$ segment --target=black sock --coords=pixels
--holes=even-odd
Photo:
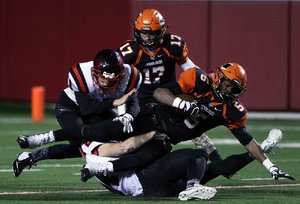
[[[49,151],[47,146],[46,148],[41,149],[31,153],[30,154],[32,158],[34,164],[35,163],[42,160],[50,158],[49,157],[49,153],[48,155]]]
[[[222,160],[221,156],[218,151],[219,150],[215,150],[210,154],[209,155],[209,160],[213,162],[217,161],[221,161]]]

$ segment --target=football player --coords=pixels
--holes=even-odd
[[[253,137],[247,130],[245,125],[248,113],[244,105],[239,101],[239,96],[246,91],[247,83],[247,77],[246,72],[242,66],[236,63],[227,63],[217,68],[211,80],[206,73],[202,70],[195,68],[189,69],[181,74],[178,82],[169,83],[163,88],[159,88],[154,92],[154,96],[157,100],[166,105],[183,111],[185,118],[175,116],[173,111],[164,111],[157,109],[155,114],[158,121],[164,121],[163,126],[162,123],[156,123],[162,126],[158,130],[163,129],[170,137],[172,144],[186,140],[191,139],[197,134],[205,132],[215,127],[222,125],[228,128],[231,132],[248,151],[253,157],[263,164],[266,168],[274,177],[281,171],[273,164],[263,152],[261,148]],[[195,100],[191,101],[184,100],[174,95],[184,93],[194,96]]]
[[[140,109],[136,93],[142,81],[142,77],[139,71],[134,67],[124,63],[118,52],[108,49],[103,49],[95,56],[94,61],[85,62],[74,65],[70,70],[68,74],[68,87],[62,91],[58,99],[55,110],[57,120],[62,128],[81,128],[85,124],[90,124],[102,122],[110,118],[115,118],[116,122],[120,124],[126,132],[132,131],[131,122],[138,113]],[[59,159],[81,157],[79,150],[82,141],[81,138],[73,139],[70,144],[60,144],[44,148],[29,154],[21,155],[13,162],[13,172],[15,176],[18,176],[26,166],[30,166],[38,161],[46,159]],[[20,143],[24,142],[22,138],[18,138]],[[113,110],[118,107],[118,114]]]
[[[138,148],[139,142],[138,137],[133,137],[124,142],[116,143],[108,143],[90,142],[87,144],[82,144],[81,148],[87,163],[81,171],[81,180],[85,182],[93,176],[96,176],[98,181],[109,190],[116,193],[128,196],[153,196],[157,197],[168,196],[177,196],[181,200],[204,199],[211,199],[216,193],[216,189],[209,187],[203,186],[204,184],[220,175],[232,175],[254,160],[254,159],[248,152],[230,156],[223,160],[206,164],[207,157],[207,153],[202,150],[196,149],[184,149],[176,150],[166,155],[140,170],[133,170],[125,172],[114,171],[112,163],[119,160],[126,160],[126,156],[122,156],[123,143],[129,144],[129,140],[136,141],[129,146]],[[282,132],[277,129],[272,129],[267,138],[260,146],[267,152],[271,151],[282,138]],[[294,180],[294,178],[282,171],[277,171],[272,174],[275,179],[284,178]],[[274,139],[279,139],[275,143]]]
[[[87,163],[81,172],[81,180],[85,182],[86,181],[93,176],[97,176],[98,181],[109,190],[122,195],[131,196],[149,196],[153,197],[178,196],[180,200],[201,199],[211,199],[216,193],[216,189],[201,185],[200,182],[204,174],[208,155],[203,149],[180,149],[169,153],[143,168],[134,170],[130,169],[127,171],[115,171],[111,165],[114,161],[127,159],[120,154],[123,148],[123,144],[128,141],[118,143],[110,143],[90,142],[81,146],[85,158]]]
[[[179,142],[189,140],[208,130],[221,125],[228,127],[235,136],[245,147],[253,157],[260,161],[270,172],[275,179],[282,171],[271,162],[263,152],[251,135],[247,131],[245,127],[247,112],[244,106],[242,106],[238,98],[246,90],[247,78],[245,70],[239,65],[235,63],[228,63],[218,68],[213,78],[213,81],[209,79],[204,71],[196,68],[188,70],[182,73],[178,82],[167,84],[165,88],[158,88],[154,94],[156,98],[167,105],[159,104],[147,107],[153,107],[148,112],[148,117],[141,118],[137,117],[133,124],[140,122],[134,129],[136,131],[148,131],[154,130],[168,134],[171,144],[176,144]],[[104,126],[88,126],[77,130],[73,128],[67,130],[65,129],[53,131],[38,135],[21,136],[27,141],[27,147],[33,147],[37,144],[42,145],[49,142],[49,134],[56,138],[56,141],[61,141],[62,139],[83,138],[99,141],[100,139],[114,135],[112,130],[114,126],[111,122],[107,123],[103,122]],[[266,144],[263,148],[266,153],[272,145],[276,145],[280,140],[280,134],[275,134]],[[173,95],[177,93],[188,93],[193,95],[198,100],[192,101],[187,101]],[[152,154],[145,154],[146,158],[140,158],[141,162],[147,163],[153,162],[153,158]],[[184,115],[174,112],[173,107],[183,111]],[[157,150],[164,149],[153,145],[151,147]],[[230,175],[225,176],[230,178]],[[134,132],[133,135],[138,132]]]
[[[171,81],[176,81],[176,65],[178,65],[184,70],[195,67],[197,67],[188,56],[188,50],[187,45],[183,38],[174,34],[166,33],[168,26],[164,18],[160,12],[154,9],[146,9],[140,13],[135,21],[133,26],[134,36],[134,40],[128,40],[119,46],[118,51],[121,55],[125,63],[131,64],[132,65],[139,69],[143,76],[143,81],[139,90],[138,95],[141,108],[145,105],[151,103],[157,103],[158,101],[152,96],[155,89]],[[221,157],[211,140],[205,133],[201,137],[197,137],[193,141],[198,148],[205,148],[209,155],[210,160],[213,161],[221,160]]]

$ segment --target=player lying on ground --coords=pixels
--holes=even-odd
[[[221,161],[206,164],[206,155],[203,150],[191,149],[182,149],[171,152],[141,170],[122,172],[113,171],[113,167],[111,161],[120,160],[127,160],[123,157],[117,157],[122,148],[122,143],[108,143],[90,142],[87,144],[83,144],[81,148],[87,163],[81,171],[81,180],[86,181],[93,176],[96,176],[98,181],[110,191],[124,195],[131,196],[156,196],[160,197],[165,196],[177,196],[180,200],[203,199],[210,199],[215,195],[216,189],[202,185],[220,175],[232,175],[255,159],[248,153],[232,155]],[[260,146],[267,152],[271,151],[274,146],[281,140],[282,134],[280,130],[274,129],[270,131],[267,139]],[[281,171],[276,171],[274,166],[274,171],[271,175],[276,179],[281,178],[286,178],[294,180],[294,178]]]

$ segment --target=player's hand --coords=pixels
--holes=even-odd
[[[192,101],[189,101],[183,100],[178,97],[176,98],[175,99],[172,105],[172,106],[180,109],[184,111],[184,113],[188,116],[195,116],[197,115],[199,111],[199,106],[198,108],[197,102],[196,100]]]
[[[136,93],[136,89],[135,88],[131,90],[131,91],[120,98],[119,99],[115,99],[113,102],[113,104],[116,108],[116,106],[120,106],[127,102],[130,97],[135,93]]]
[[[196,116],[199,112],[200,109],[199,108],[197,104],[197,101],[193,101],[191,102],[187,102],[189,103],[189,107],[187,106],[185,110],[184,108],[184,112],[189,116],[193,116],[192,117]]]
[[[153,139],[157,140],[162,142],[166,151],[166,152],[170,152],[172,148],[172,147],[169,136],[167,134],[156,131],[154,135],[153,134]]]
[[[292,180],[294,180],[296,179],[285,172],[281,170],[276,166],[272,166],[269,170],[270,173],[275,180],[278,180],[280,178],[284,178]]]
[[[133,132],[133,128],[131,122],[135,119],[128,113],[123,114],[125,115],[119,116],[113,119],[113,121],[118,121],[122,123],[123,125],[123,132],[125,133],[129,133]]]

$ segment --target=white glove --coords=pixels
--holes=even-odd
[[[275,180],[278,180],[278,178],[286,178],[291,180],[295,180],[295,178],[294,178],[285,172],[281,170],[276,166],[271,166],[273,167],[270,167],[269,171],[272,176]]]
[[[199,106],[198,108],[196,99],[195,101],[189,101],[183,100],[178,97],[176,97],[173,102],[172,106],[183,110],[186,115],[191,116],[195,116],[197,115],[199,111]]]
[[[123,114],[125,115],[119,116],[113,119],[113,121],[118,121],[122,123],[124,127],[123,128],[123,132],[125,133],[129,133],[133,132],[133,128],[131,122],[135,119],[128,113]]]

